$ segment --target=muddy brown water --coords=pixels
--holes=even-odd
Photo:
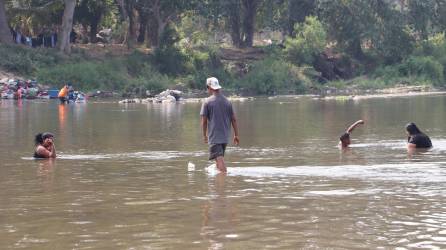
[[[217,175],[207,158],[207,146],[201,142],[199,116],[200,103],[121,105],[111,101],[98,101],[60,106],[56,100],[19,102],[6,100],[0,101],[0,249],[286,249],[309,248],[352,249],[446,249],[446,96],[422,96],[408,98],[374,99],[355,101],[315,100],[309,97],[266,99],[233,103],[239,122],[241,143],[240,147],[229,146],[226,158],[229,169],[228,176]],[[412,120],[432,138],[434,149],[408,154],[406,150],[404,125]],[[52,131],[56,136],[57,160],[32,160],[33,137],[39,131]],[[346,127],[361,117],[367,123],[352,133],[352,149],[342,152],[337,147],[337,139]]]

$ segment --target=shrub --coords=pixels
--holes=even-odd
[[[25,75],[30,75],[35,72],[36,69],[41,66],[50,66],[62,61],[62,57],[54,50],[50,49],[30,48],[22,46],[14,45],[0,45],[0,54],[2,58],[0,61],[0,67],[4,69],[9,71],[14,72]]]
[[[165,75],[162,74],[153,69],[151,65],[146,65],[144,68],[143,73],[139,76],[135,82],[139,83],[141,87],[145,90],[143,91],[147,90],[153,93],[159,92],[165,89],[174,83],[174,80]]]
[[[237,86],[250,93],[255,94],[260,94],[269,95],[281,93],[288,93],[293,92],[302,93],[305,89],[305,84],[308,83],[308,79],[304,79],[300,73],[299,69],[284,61],[271,58],[266,59],[255,63],[247,74],[238,82]]]
[[[324,50],[327,40],[327,35],[325,30],[321,22],[317,18],[312,16],[308,16],[303,24],[297,23],[294,28],[296,34],[296,38],[287,38],[285,42],[285,53],[290,61],[294,63],[301,64],[312,64],[316,55],[320,53]]]
[[[52,67],[48,67],[42,68],[37,71],[37,78],[39,82],[59,87],[68,82],[73,84],[77,88],[85,90],[98,89],[104,89],[117,90],[122,89],[128,80],[127,73],[124,69],[126,67],[120,67],[119,63],[113,62],[109,62],[105,63],[101,62],[81,62],[77,63],[63,64]]]
[[[125,58],[125,64],[130,75],[135,76],[137,76],[143,73],[147,69],[148,65],[150,62],[150,57],[136,50],[134,52],[129,55]]]
[[[180,40],[177,31],[169,26],[167,26],[161,36],[160,41],[160,46],[155,49],[153,56],[153,61],[157,68],[162,74],[166,74],[175,76],[186,72],[187,56],[178,48],[174,45]]]
[[[192,74],[186,81],[188,87],[196,89],[203,89],[206,78],[213,76],[219,78],[220,82],[224,83],[225,87],[229,87],[233,84],[233,80],[231,76],[226,70],[223,63],[221,61],[219,52],[213,48],[206,48],[201,51],[190,51],[189,56],[192,60],[193,65]]]
[[[432,57],[430,56],[411,56],[402,63],[399,67],[399,69],[402,75],[412,77],[423,77],[431,81],[435,84],[442,84],[444,81],[443,65]]]

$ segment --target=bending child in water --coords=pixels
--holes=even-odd
[[[411,122],[406,125],[406,131],[408,135],[408,140],[407,138],[408,143],[407,145],[408,149],[421,148],[428,148],[432,147],[432,144],[430,138],[419,130],[419,129],[415,124]]]
[[[37,158],[55,158],[56,156],[56,152],[53,139],[54,135],[50,133],[46,132],[44,133],[40,133],[35,136],[35,141],[36,149],[35,147],[34,157]]]
[[[339,139],[340,139],[340,141],[339,146],[342,148],[348,148],[348,147],[351,143],[350,137],[350,133],[360,124],[364,124],[364,121],[362,120],[358,120],[349,127],[346,131],[346,132],[341,135]]]

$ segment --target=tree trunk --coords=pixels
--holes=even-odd
[[[119,6],[122,17],[122,18],[128,25],[128,29],[126,34],[125,35],[124,39],[124,43],[127,43],[127,46],[129,49],[134,47],[134,45],[136,38],[134,14],[134,10],[133,1],[131,0],[116,0],[116,1]]]
[[[96,36],[98,32],[98,28],[99,22],[101,18],[101,17],[99,14],[92,22],[90,25],[90,35],[89,33],[90,39],[90,43],[96,43],[98,40]]]
[[[73,22],[73,18],[76,2],[76,0],[64,0],[65,4],[64,13],[63,15],[62,26],[59,43],[59,50],[65,54],[69,54],[71,51],[70,38],[70,34],[72,30]]]
[[[230,33],[232,42],[234,46],[239,48],[242,47],[241,23],[240,18],[240,6],[239,1],[232,1],[232,2],[229,6],[229,17]]]
[[[150,16],[148,22],[147,26],[148,40],[147,47],[154,48],[158,47],[159,43],[158,28],[157,22],[153,16]]]
[[[244,47],[252,47],[253,45],[254,34],[255,28],[255,19],[257,11],[257,8],[259,4],[259,0],[243,0],[242,2],[244,9],[243,30],[244,37],[243,44]]]
[[[13,40],[11,32],[8,25],[5,8],[4,4],[4,0],[0,0],[0,43],[8,44],[12,44],[13,42]]]
[[[129,8],[127,13],[128,13],[129,22],[127,42],[128,44],[128,48],[133,48],[135,44],[136,40],[136,26],[135,17],[136,17],[134,12],[133,5],[129,5],[128,8]]]
[[[364,53],[362,50],[361,46],[361,42],[359,38],[356,38],[348,45],[347,50],[353,57],[354,58],[360,61],[362,61],[365,57]]]
[[[144,14],[140,12],[139,15],[139,33],[137,38],[137,42],[141,44],[145,42],[147,27],[148,20],[147,15]]]
[[[124,0],[116,0],[117,5],[118,4],[121,16],[121,20],[122,22],[127,20],[128,15],[126,9]]]

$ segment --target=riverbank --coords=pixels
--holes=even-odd
[[[321,74],[312,67],[303,65],[298,66],[285,61],[276,50],[264,48],[245,49],[213,48],[209,47],[192,49],[185,52],[175,51],[176,55],[163,55],[149,50],[139,49],[129,50],[122,46],[96,46],[76,45],[71,56],[60,55],[55,49],[38,48],[34,49],[21,46],[12,46],[0,45],[0,52],[4,59],[0,64],[0,73],[4,78],[25,79],[35,79],[39,84],[58,89],[66,83],[70,83],[77,89],[87,92],[112,92],[127,98],[145,98],[156,95],[167,89],[181,90],[187,98],[195,98],[205,96],[204,82],[207,77],[216,76],[223,85],[227,95],[244,96],[265,96],[309,94],[323,96],[345,96],[346,100],[352,96],[392,94],[396,91],[404,93],[411,92],[435,92],[443,86],[422,73],[408,76],[397,74],[390,69],[374,75],[362,76],[347,80],[327,81],[321,80]],[[181,65],[172,65],[172,61],[178,60],[182,60]]]
[[[402,97],[423,96],[446,95],[446,90],[427,86],[399,86],[390,88],[371,90],[339,90],[335,91],[331,90],[318,94],[290,95],[281,95],[267,96],[268,100],[287,99],[296,99],[304,97],[320,100],[333,100],[338,101],[359,100],[377,98],[391,98]],[[167,93],[174,90],[166,90],[157,96],[145,98],[129,98],[118,101],[120,104],[139,103],[145,104],[150,103],[174,103],[178,102],[189,103],[201,103],[207,95],[204,91],[198,91],[193,94],[189,93],[183,93],[178,91],[177,95],[171,95]],[[265,98],[265,96],[241,96],[229,91],[224,93],[230,101],[239,102],[252,101],[259,98]],[[350,93],[349,96],[345,94]]]

